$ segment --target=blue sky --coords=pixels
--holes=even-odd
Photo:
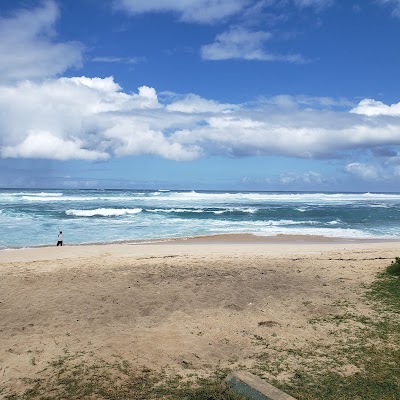
[[[253,190],[399,191],[400,178],[400,0],[146,0],[95,0],[67,1],[1,0],[0,5],[0,187],[121,188]]]

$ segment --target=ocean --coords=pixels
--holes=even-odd
[[[58,231],[63,230],[64,244],[106,243],[120,241],[143,241],[234,233],[247,233],[264,236],[270,236],[280,234],[319,235],[352,239],[400,239],[400,193],[325,193],[303,192],[250,192],[208,191],[142,190],[40,190],[0,189],[0,249],[18,248],[56,244]]]

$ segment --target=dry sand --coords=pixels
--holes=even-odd
[[[308,322],[316,318],[343,313],[343,304],[360,314],[369,314],[368,306],[362,296],[365,291],[363,285],[373,282],[375,275],[399,255],[399,242],[353,242],[314,237],[278,237],[267,240],[249,236],[228,235],[228,236],[146,244],[120,244],[21,249],[0,252],[0,387],[23,388],[20,378],[33,377],[52,360],[68,352],[84,352],[89,355],[107,360],[115,356],[152,368],[166,367],[176,372],[189,371],[212,371],[217,365],[235,368],[239,365],[252,366],[261,349],[257,338],[269,338],[272,357],[276,349],[297,348],[323,342],[328,346],[335,339],[327,333],[325,325],[317,328]]]

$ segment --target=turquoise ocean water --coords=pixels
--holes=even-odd
[[[249,233],[265,236],[285,234],[320,235],[356,239],[368,238],[391,239],[400,239],[400,193],[326,193],[280,192],[171,191],[167,190],[32,190],[22,189],[0,189],[0,249],[56,244],[58,229],[63,231],[65,244],[99,243],[132,240],[151,240],[231,233]]]

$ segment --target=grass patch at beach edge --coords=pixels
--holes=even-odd
[[[310,355],[318,350],[318,345],[311,350],[303,352],[303,358],[307,360],[295,373],[290,379],[283,383],[278,380],[273,380],[273,384],[300,400],[335,400],[339,399],[388,400],[395,400],[399,398],[400,388],[400,263],[400,257],[396,257],[395,261],[386,268],[384,272],[378,273],[375,281],[366,288],[365,300],[369,303],[375,312],[376,318],[355,315],[347,312],[342,318],[343,332],[337,345],[333,349],[325,348],[326,356],[325,364],[320,362],[310,362]],[[354,322],[361,323],[361,327],[352,332],[356,337],[350,340],[344,340],[348,327],[345,322]],[[347,364],[355,368],[355,373],[344,374],[337,371],[343,366]]]

